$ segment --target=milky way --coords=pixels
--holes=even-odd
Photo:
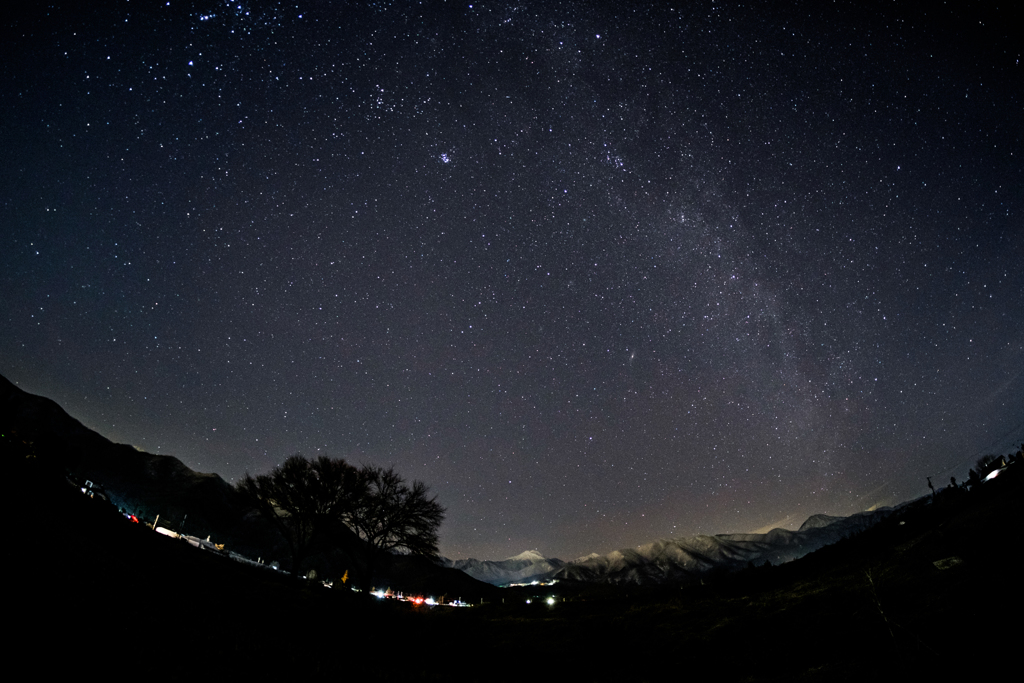
[[[263,472],[297,452],[386,465],[429,484],[447,510],[440,551],[452,557],[502,558],[531,547],[565,559],[669,537],[797,525],[812,513],[845,514],[922,494],[927,478],[962,477],[980,454],[1005,452],[1024,438],[1024,226],[1021,46],[1008,15],[951,9],[901,10],[887,3],[728,8],[709,2],[654,8],[557,3],[300,3],[69,3],[4,19],[0,66],[1,373],[32,393],[47,395],[102,434],[236,481],[245,471]]]

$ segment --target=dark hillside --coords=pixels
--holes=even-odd
[[[181,678],[185,676],[239,675],[285,677],[341,666],[360,668],[356,652],[367,652],[384,627],[397,639],[412,638],[409,610],[397,610],[351,592],[317,587],[298,587],[284,576],[267,569],[252,568],[155,533],[144,526],[127,521],[108,503],[87,498],[70,488],[54,488],[52,480],[31,464],[18,472],[22,495],[8,501],[8,518],[13,524],[3,551],[9,591],[18,597],[7,616],[19,627],[13,650],[35,662],[34,674],[104,671],[135,677]]]
[[[88,480],[98,485],[115,507],[126,511],[151,524],[159,518],[159,524],[179,532],[211,540],[249,558],[278,559],[285,569],[290,569],[287,547],[277,530],[247,506],[236,490],[218,475],[194,472],[175,457],[146,453],[126,445],[114,443],[82,425],[52,400],[24,392],[0,375],[0,459],[11,462],[28,460],[49,476],[55,489],[65,489],[69,479],[79,484]],[[412,557],[384,559],[377,571],[379,584],[403,591],[464,596],[467,600],[480,598],[496,590],[459,571],[441,567]],[[317,568],[322,578],[337,579],[348,569],[357,570],[357,562],[327,544],[312,547],[304,569]],[[53,494],[43,490],[42,500]]]
[[[716,680],[917,680],[927,675],[946,681],[955,673],[977,673],[986,652],[993,652],[1022,634],[1015,616],[1024,604],[1022,587],[1014,577],[1015,550],[1024,540],[1024,485],[1019,468],[972,491],[949,491],[907,507],[872,529],[786,565],[758,567],[685,588],[597,586],[564,582],[551,587],[507,591],[506,604],[441,616],[445,620],[478,622],[496,648],[527,646],[532,655],[562,660],[570,673],[588,672],[599,679],[622,675],[650,681],[661,677],[654,662],[670,662],[679,675],[699,672]],[[599,654],[592,658],[571,656],[582,649]],[[558,599],[551,608],[543,600],[550,595]]]
[[[662,680],[665,676],[699,676],[721,681],[950,679],[954,674],[976,675],[1001,658],[1021,633],[1016,617],[1024,602],[1016,571],[1016,550],[1024,540],[1024,481],[1019,463],[970,491],[954,490],[904,507],[871,529],[788,564],[753,568],[704,580],[701,585],[636,587],[561,582],[553,586],[498,590],[468,578],[458,585],[440,567],[410,566],[400,572],[426,590],[441,584],[484,606],[462,609],[416,607],[341,590],[299,584],[269,570],[242,565],[129,522],[108,503],[82,495],[68,483],[62,466],[112,445],[46,403],[13,418],[2,411],[2,460],[7,468],[3,556],[9,599],[5,614],[17,631],[7,647],[41,674],[93,671],[136,678],[230,677],[289,680],[348,677],[372,680],[509,680],[536,675],[590,679]],[[175,481],[175,468],[163,469],[136,470]]]
[[[0,448],[26,451],[46,460],[49,465],[68,474],[77,482],[92,481],[100,485],[115,505],[151,522],[159,515],[164,525],[177,528],[185,521],[188,533],[203,537],[212,535],[243,553],[267,554],[274,544],[268,545],[267,540],[276,534],[257,519],[245,519],[242,503],[233,488],[218,475],[194,472],[173,456],[150,454],[123,444],[116,444],[83,425],[52,400],[24,392],[0,375]]]
[[[1015,621],[1004,619],[1021,608],[1021,587],[1012,577],[1012,550],[1021,543],[1021,480],[1012,470],[977,491],[915,507],[858,536],[784,566],[756,568],[690,588],[586,586],[561,583],[551,587],[501,591],[484,606],[458,610],[412,608],[343,591],[297,587],[271,572],[242,566],[166,538],[124,520],[109,506],[59,487],[31,460],[14,467],[19,495],[8,498],[8,517],[13,523],[3,555],[11,590],[19,599],[10,617],[21,626],[15,649],[36,654],[41,670],[111,667],[138,675],[217,675],[269,677],[356,675],[373,680],[506,680],[522,677],[519,660],[552,675],[579,675],[599,680],[622,676],[641,681],[663,678],[663,663],[718,680],[846,680],[916,678],[970,667],[1001,642],[1021,635]],[[939,570],[934,563],[952,558],[954,567]]]

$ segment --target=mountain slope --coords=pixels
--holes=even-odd
[[[586,558],[566,565],[550,577],[554,579],[619,584],[638,584],[693,581],[711,573],[736,571],[749,565],[780,564],[794,560],[872,526],[892,513],[892,509],[886,508],[845,517],[813,516],[797,531],[774,529],[764,534],[731,534],[660,540],[632,549],[621,549],[605,555]]]
[[[127,445],[114,443],[83,425],[52,400],[25,392],[0,375],[0,428],[4,433],[4,448],[26,449],[45,459],[62,472],[66,471],[79,483],[89,480],[101,486],[114,505],[151,522],[158,514],[162,523],[177,527],[185,523],[187,533],[202,536],[216,534],[221,542],[228,541],[243,552],[267,551],[267,530],[259,520],[246,518],[245,507],[233,487],[216,474],[194,472],[175,457],[144,452]]]
[[[479,580],[498,586],[535,581],[566,580],[591,583],[634,584],[686,583],[714,573],[733,572],[751,565],[781,564],[798,559],[814,551],[869,528],[891,514],[894,510],[886,508],[845,517],[837,517],[820,514],[812,516],[796,531],[776,528],[764,534],[728,534],[677,539],[662,539],[634,548],[620,549],[604,555],[592,554],[570,562],[544,557],[534,549],[504,560],[494,561],[441,559],[446,566],[461,570]]]
[[[79,483],[89,480],[97,484],[114,505],[152,523],[159,514],[159,524],[198,537],[212,536],[212,540],[250,558],[279,559],[288,568],[288,550],[278,531],[247,506],[235,489],[217,474],[196,473],[175,457],[141,452],[130,446],[114,443],[81,424],[50,399],[25,392],[0,375],[0,459],[30,460],[47,472],[50,488],[68,488],[67,476]],[[381,582],[398,590],[461,596],[469,600],[490,594],[494,589],[460,573],[434,564],[424,558],[392,557],[376,572]],[[327,578],[337,577],[356,565],[335,548],[323,545],[310,554],[302,568],[316,567]],[[20,503],[20,507],[45,505],[46,493]],[[51,492],[59,497],[63,491]]]
[[[543,580],[549,577],[565,566],[565,562],[558,559],[544,557],[537,550],[530,550],[513,557],[498,561],[483,561],[474,559],[454,560],[442,558],[442,564],[460,570],[481,581],[497,586],[504,586],[516,583],[528,583],[535,580]]]

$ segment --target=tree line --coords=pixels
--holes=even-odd
[[[391,467],[386,468],[375,465],[354,466],[341,459],[334,459],[322,456],[311,460],[296,454],[269,473],[253,476],[247,473],[236,486],[237,491],[266,519],[277,528],[287,542],[291,556],[293,574],[299,577],[303,563],[313,546],[325,545],[343,550],[348,556],[362,560],[361,583],[369,590],[383,553],[400,553],[436,557],[438,552],[438,531],[446,510],[430,496],[426,485],[416,480],[409,484]]]

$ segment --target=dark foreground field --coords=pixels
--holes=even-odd
[[[571,677],[575,680],[676,680],[698,676],[712,680],[855,680],[949,678],[956,673],[986,675],[1010,662],[1020,634],[1021,589],[1016,554],[1022,543],[1021,473],[1013,470],[973,492],[940,497],[936,504],[912,508],[867,533],[783,567],[755,569],[694,587],[619,588],[564,585],[529,591],[508,588],[492,603],[467,609],[430,608],[380,601],[347,591],[300,587],[268,572],[242,566],[122,520],[109,506],[87,499],[29,464],[19,464],[7,485],[4,551],[5,619],[16,635],[5,642],[8,664],[27,663],[34,677],[55,673],[100,674],[106,681],[227,677],[284,680],[496,680]],[[951,567],[940,571],[933,562],[951,558]]]

